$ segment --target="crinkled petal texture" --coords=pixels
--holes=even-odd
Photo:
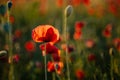
[[[52,42],[53,44],[59,40],[59,33],[57,29],[50,25],[40,25],[38,26],[34,29],[32,31],[32,39],[36,42]]]

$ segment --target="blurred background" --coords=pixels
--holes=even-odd
[[[67,25],[68,31],[67,29],[69,43],[67,48],[71,50],[69,55],[70,61],[70,70],[71,80],[120,80],[120,0],[11,0],[12,2],[12,6],[10,10],[10,24],[12,27],[13,50],[14,72],[15,80],[45,80],[44,77],[44,66],[43,59],[39,45],[42,43],[35,43],[32,39],[31,35],[32,29],[38,26],[39,25],[48,24],[52,25],[58,29],[60,33],[62,38],[63,25],[64,17],[63,18],[64,9],[65,9],[67,5],[72,5],[73,9],[73,11],[71,15],[67,19]],[[9,43],[8,34],[9,28],[7,20],[8,15],[7,14],[7,10],[6,5],[8,0],[0,0],[0,51],[5,50],[9,51],[8,41]],[[3,57],[1,54],[0,59],[0,80],[8,80],[9,64],[8,59],[8,55],[4,55]],[[61,50],[61,52],[64,51],[63,46],[62,39],[60,39],[62,40],[55,45]],[[53,80],[51,72],[48,72],[48,76],[49,80]],[[63,68],[63,73],[64,73],[63,77],[66,77],[66,68]],[[80,29],[79,33],[76,32],[77,26],[76,28],[77,24],[80,28]],[[63,63],[65,63],[64,58],[64,52],[63,52],[62,59]],[[111,71],[113,74],[114,79],[111,78]],[[112,47],[112,54],[110,54],[110,50]],[[68,80],[66,79],[60,79],[63,80]],[[56,79],[57,80],[57,76]]]

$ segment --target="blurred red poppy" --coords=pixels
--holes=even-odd
[[[56,0],[56,4],[58,7],[62,7],[63,5],[63,0]]]
[[[94,61],[95,61],[96,57],[95,54],[89,54],[88,57],[88,61],[91,61],[89,62]]]
[[[82,0],[82,3],[87,6],[91,5],[90,4],[90,0]]]
[[[113,40],[113,45],[116,47],[119,52],[120,50],[120,38],[116,38],[114,39]]]
[[[74,6],[79,6],[81,2],[81,0],[71,0],[71,4]]]
[[[71,52],[74,51],[74,47],[71,45],[62,44],[61,47],[62,49],[66,51],[67,48],[69,54]]]
[[[82,33],[80,32],[75,32],[73,36],[74,39],[76,40],[80,40],[81,38]]]
[[[16,21],[15,20],[14,16],[10,15],[10,21],[12,24]]]
[[[48,0],[40,0],[40,13],[45,14],[46,13],[48,9],[48,4],[47,6]]]
[[[95,43],[92,39],[88,39],[85,43],[86,47],[91,48],[95,45]]]
[[[18,63],[20,59],[20,56],[18,54],[14,54],[16,55],[13,55],[13,61],[14,63]]]
[[[34,52],[35,50],[35,46],[34,42],[30,41],[29,41],[25,43],[25,49],[29,52]]]
[[[109,23],[103,31],[103,36],[107,38],[111,37],[112,29],[112,25],[110,24]]]
[[[53,62],[49,61],[47,65],[47,68],[48,72],[54,72],[56,68],[57,74],[61,74],[63,67],[63,62]]]
[[[57,29],[50,25],[41,25],[39,26],[38,26],[34,29],[32,31],[32,39],[36,42],[49,42],[53,43],[53,44],[59,40],[59,33]]]
[[[14,36],[16,37],[14,38],[19,38],[23,35],[22,34],[21,30],[17,29],[19,30],[15,30]]]
[[[85,25],[85,23],[83,22],[77,21],[75,24],[75,30],[76,32],[80,32]]]
[[[78,80],[84,80],[85,74],[83,70],[76,70],[76,72],[75,73]]]
[[[117,11],[118,13],[116,5],[112,3],[110,3],[108,7],[110,12],[115,15],[117,15]]]
[[[95,13],[95,9],[92,7],[88,7],[87,10],[89,15],[94,15]]]

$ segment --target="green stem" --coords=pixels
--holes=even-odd
[[[67,41],[68,43],[67,38],[67,15],[66,17],[67,11],[65,9],[64,16],[64,37],[66,45],[67,46],[68,44]],[[70,80],[70,76],[69,65],[69,57],[67,48],[65,52],[66,54],[66,62],[67,70],[67,74],[68,80]]]
[[[111,76],[111,80],[114,80],[113,73],[113,48],[110,48],[109,54],[110,52],[110,56],[111,60],[110,58],[111,62],[111,68],[110,72]]]
[[[45,49],[44,54],[44,58],[45,70],[45,80],[47,80],[47,62],[46,49],[46,42],[45,44]]]
[[[9,20],[10,16],[10,11],[11,10],[7,9],[8,16],[7,19],[9,30],[9,35],[8,33],[9,39],[9,55],[10,67],[9,76],[9,80],[14,80],[15,76],[14,78],[14,68],[12,56],[13,56],[13,51],[12,53],[13,49],[13,45],[12,47],[13,43],[12,38],[12,26],[10,24],[10,20],[9,22],[10,18]]]
[[[4,19],[2,15],[1,18],[1,24],[3,30],[4,24]]]
[[[55,78],[55,73],[53,71],[52,76],[53,80],[57,80]]]

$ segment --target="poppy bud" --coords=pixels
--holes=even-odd
[[[1,50],[0,53],[0,62],[7,62],[8,60],[8,52],[5,50]]]
[[[5,12],[6,14],[6,9],[5,5],[0,5],[0,15],[4,16]]]
[[[0,57],[7,55],[7,51],[5,50],[1,50],[0,53]]]
[[[11,0],[9,0],[7,4],[8,6],[9,11],[10,10],[12,6],[12,4]]]
[[[109,53],[112,57],[113,53],[113,48],[110,48],[109,51]]]
[[[70,5],[68,5],[65,9],[65,16],[68,17],[70,16],[73,10],[72,6]]]

